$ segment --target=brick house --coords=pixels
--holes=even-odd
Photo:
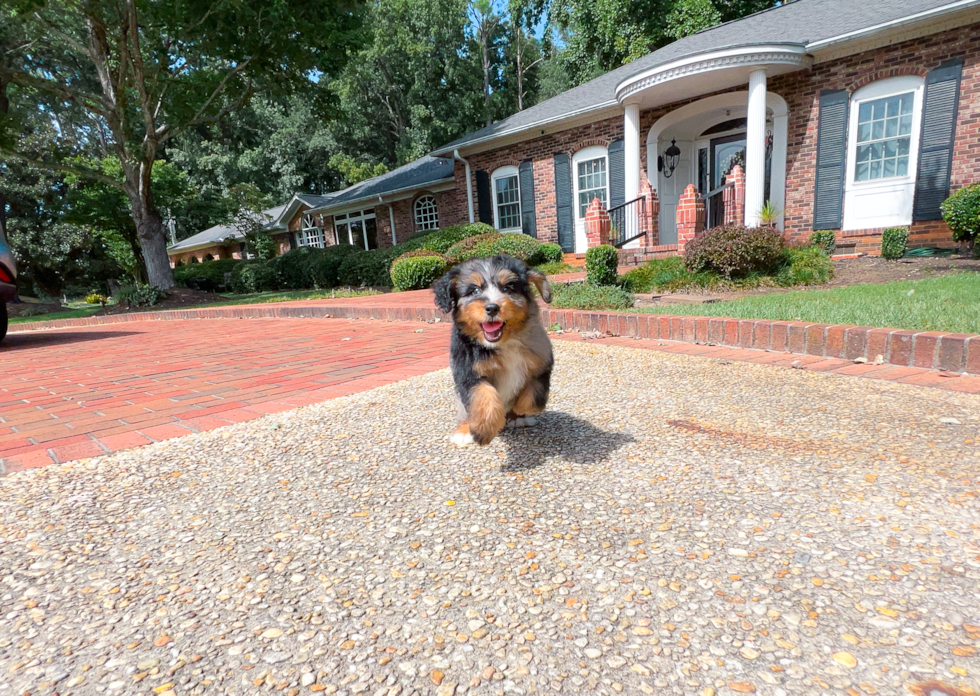
[[[241,259],[246,252],[243,242],[244,235],[232,225],[216,225],[168,247],[168,253],[172,267],[206,261],[230,258]],[[290,249],[287,229],[278,222],[286,206],[281,205],[262,211],[256,215],[257,222],[263,226],[264,230],[276,240],[280,252]]]
[[[455,159],[455,188],[443,195],[458,202],[441,204],[507,231],[522,231],[581,254],[589,246],[585,215],[596,197],[613,221],[613,242],[649,255],[677,253],[701,226],[737,221],[754,226],[767,212],[791,242],[806,240],[813,230],[836,230],[839,249],[878,253],[883,228],[909,225],[911,246],[954,244],[938,210],[950,190],[980,180],[980,0],[798,0],[691,35],[582,85],[437,149],[432,155]]]

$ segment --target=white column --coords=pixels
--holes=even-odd
[[[624,129],[625,195],[625,201],[631,201],[638,197],[640,182],[640,116],[639,105],[635,103],[625,104]]]
[[[765,201],[765,161],[767,76],[764,68],[751,73],[749,77],[747,115],[746,158],[745,205],[745,225],[756,226],[760,223],[760,213]]]

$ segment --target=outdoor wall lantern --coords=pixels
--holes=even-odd
[[[658,171],[662,172],[665,178],[671,177],[678,163],[679,157],[681,153],[680,149],[676,145],[676,139],[672,138],[671,145],[658,158]]]

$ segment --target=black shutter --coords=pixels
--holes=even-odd
[[[813,230],[840,230],[842,213],[844,173],[846,160],[846,149],[849,94],[846,90],[837,91],[823,90],[820,95],[815,189],[814,203]]]
[[[488,224],[492,226],[494,224],[493,215],[493,204],[490,177],[486,171],[477,171],[476,176],[478,207],[478,217],[480,222]]]
[[[616,207],[625,203],[625,162],[624,141],[620,139],[609,144],[608,153],[610,208]]]
[[[961,59],[954,59],[943,63],[926,76],[920,147],[917,169],[913,221],[942,219],[939,205],[949,196],[950,179],[960,83],[963,63]]]
[[[574,252],[574,225],[571,168],[568,153],[555,153],[554,158],[556,210],[558,242],[565,252]]]
[[[530,159],[519,164],[519,179],[520,201],[522,220],[522,229],[523,233],[536,238],[535,198],[534,190],[533,163]]]

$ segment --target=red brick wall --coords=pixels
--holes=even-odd
[[[238,243],[233,243],[230,245],[224,245],[216,244],[212,246],[189,251],[182,252],[170,255],[170,259],[171,267],[175,267],[177,262],[181,260],[184,265],[189,264],[192,257],[196,258],[198,262],[203,262],[208,254],[211,254],[215,260],[231,258],[239,259],[241,256]]]
[[[847,89],[852,91],[872,81],[901,74],[924,74],[948,58],[963,57],[964,63],[951,183],[952,190],[980,180],[980,23],[919,39],[817,65],[810,71],[789,74],[771,79],[767,88],[785,98],[789,109],[785,225],[787,235],[793,242],[807,239],[812,230],[812,221],[819,94],[822,89]],[[571,154],[588,145],[605,144],[622,136],[623,118],[618,116],[470,156],[475,216],[477,207],[475,172],[481,170],[491,173],[498,167],[533,158],[538,239],[557,242],[553,157],[554,153],[563,151]],[[914,223],[909,242],[914,245],[953,245],[944,222]],[[653,124],[669,112],[710,95],[702,96],[641,112],[641,164],[647,166],[646,135]],[[841,233],[839,243],[856,245],[856,250],[877,253],[880,246],[880,230]],[[464,166],[458,161],[455,167],[456,188],[453,193],[462,218],[466,216],[466,187]],[[742,85],[727,91],[744,91],[747,86]]]

